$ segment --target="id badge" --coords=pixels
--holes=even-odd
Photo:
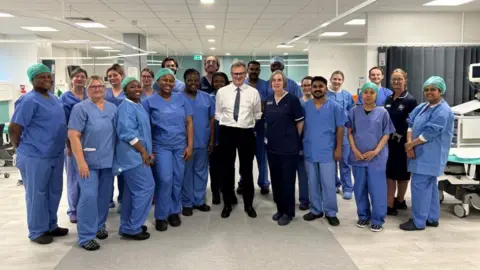
[[[264,139],[264,144],[267,145],[268,145],[268,140],[266,136]]]

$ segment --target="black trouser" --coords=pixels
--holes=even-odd
[[[253,162],[256,144],[253,129],[248,129],[236,128],[224,126],[220,126],[219,133],[219,144],[221,148],[222,174],[222,191],[224,203],[226,205],[231,205],[236,196],[235,195],[235,169],[236,151],[238,150],[240,163],[239,170],[242,177],[242,182],[244,205],[245,208],[252,206],[254,194],[253,171]]]
[[[281,155],[267,152],[273,195],[277,207],[277,211],[283,214],[286,214],[291,217],[295,217],[295,191],[296,173],[298,162],[298,155]]]
[[[221,185],[222,173],[221,169],[222,163],[222,154],[219,145],[217,145],[209,156],[209,163],[210,183],[210,187],[213,195],[219,195],[221,191]]]

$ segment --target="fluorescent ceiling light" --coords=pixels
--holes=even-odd
[[[106,26],[100,23],[94,22],[89,22],[85,23],[75,23],[75,24],[84,28],[106,28]]]
[[[208,42],[213,43],[215,42],[215,39],[209,39]]]
[[[5,13],[0,13],[0,17],[8,18],[11,17],[15,17],[13,15]]]
[[[111,50],[112,48],[108,46],[92,46],[93,49],[106,50]]]
[[[335,37],[342,36],[347,34],[347,32],[325,32],[321,34],[320,35],[320,36],[329,37]]]
[[[89,40],[67,40],[65,41],[61,41],[62,43],[71,44],[86,44],[90,42]]]
[[[201,0],[200,2],[203,4],[212,4],[216,1],[212,0]]]
[[[20,27],[23,29],[31,31],[44,32],[54,32],[59,31],[55,29],[50,27]]]
[[[206,25],[206,28],[209,29],[215,29],[215,26],[213,25]]]
[[[331,23],[328,22],[323,23],[320,27],[323,28],[329,25]]]
[[[293,48],[294,46],[295,45],[290,45],[280,44],[279,46],[278,44],[276,48]]]
[[[210,50],[216,50],[216,48],[215,47],[211,47]]]
[[[283,55],[288,55],[288,53],[283,53]]]
[[[225,53],[225,55],[230,56],[232,54],[230,53]]]
[[[426,6],[457,6],[465,4],[474,1],[472,0],[434,0],[423,5]]]
[[[105,52],[121,52],[121,50],[115,49],[109,49],[105,50]]]
[[[366,24],[366,20],[364,19],[352,19],[354,20],[350,20],[350,21],[345,23],[345,25],[364,25]]]
[[[308,51],[310,49],[306,48],[304,49],[302,50],[304,51]]]

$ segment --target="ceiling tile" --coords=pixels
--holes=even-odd
[[[132,20],[138,20],[148,18],[157,18],[157,16],[152,12],[118,12],[127,19]]]
[[[180,12],[178,13],[188,12],[188,9],[184,2],[180,1],[178,1],[177,4],[150,4],[149,7],[150,7],[152,11],[157,12]]]
[[[141,12],[147,12],[151,10],[147,7],[149,6],[138,4],[111,4],[107,6],[111,7],[110,8],[118,12],[125,12],[129,11],[136,12],[140,11]]]

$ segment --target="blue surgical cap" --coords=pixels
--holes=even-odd
[[[376,93],[378,96],[378,92],[379,90],[377,84],[370,82],[366,82],[368,83],[364,83],[362,87],[361,91],[360,95],[361,94],[367,89],[373,89]]]
[[[51,73],[51,71],[48,67],[43,64],[38,63],[31,66],[27,69],[27,75],[29,79],[30,82],[33,82],[33,80],[35,77],[36,76],[43,73]]]
[[[283,58],[276,56],[271,59],[271,64],[275,63],[279,63],[283,65],[285,65],[284,60]]]
[[[432,76],[423,84],[423,88],[427,87],[428,86],[433,86],[439,90],[442,96],[446,91],[446,85],[443,78],[442,78],[438,76]]]
[[[134,81],[139,81],[134,77],[127,77],[123,79],[121,85],[121,89],[122,87],[123,91],[126,91],[126,88],[128,84]]]
[[[156,73],[155,77],[155,81],[157,81],[162,77],[166,75],[172,75],[175,79],[175,75],[174,73],[171,69],[167,68],[163,68],[161,69]]]

